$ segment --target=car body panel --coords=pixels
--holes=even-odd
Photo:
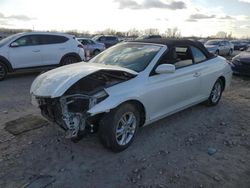
[[[250,76],[250,49],[249,51],[240,53],[239,55],[235,56],[232,60],[232,69],[235,74],[238,74]]]

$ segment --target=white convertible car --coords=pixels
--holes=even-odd
[[[59,125],[66,130],[68,137],[74,140],[80,139],[85,131],[94,132],[98,131],[101,141],[106,147],[114,151],[121,151],[127,148],[132,142],[138,130],[138,128],[156,121],[169,115],[194,105],[205,101],[209,105],[216,105],[219,101],[224,90],[230,85],[232,73],[230,66],[224,58],[210,54],[201,43],[188,40],[177,40],[155,39],[130,42],[123,42],[103,52],[91,60],[87,63],[83,62],[58,68],[47,72],[38,76],[33,83],[31,87],[32,103],[40,108],[43,116]]]

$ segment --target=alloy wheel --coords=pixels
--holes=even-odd
[[[219,82],[215,82],[217,83],[215,84],[211,93],[211,99],[213,103],[216,103],[220,98],[221,93],[222,91],[222,87],[220,83]]]
[[[116,140],[118,144],[122,146],[128,144],[131,140],[133,137],[135,133],[136,127],[136,119],[135,115],[131,112],[128,112],[123,115],[118,122],[116,130]]]

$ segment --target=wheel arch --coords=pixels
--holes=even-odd
[[[135,99],[130,99],[132,100],[128,100],[123,102],[116,107],[116,108],[126,103],[132,104],[133,105],[139,110],[140,114],[140,125],[138,126],[142,127],[144,124],[146,120],[146,112],[145,107],[140,101]]]
[[[222,82],[223,86],[222,90],[223,88],[223,92],[224,91],[226,84],[226,80],[224,76],[220,76],[218,79],[219,81],[219,78]]]
[[[72,53],[68,53],[63,56],[60,60],[60,65],[61,65],[64,58],[71,56],[76,58],[80,61],[78,62],[82,61],[81,57],[79,56],[80,55],[74,52],[70,52]]]
[[[9,72],[13,72],[14,71],[12,65],[11,64],[5,57],[1,56],[0,57],[0,62],[4,63],[6,65],[8,73]]]

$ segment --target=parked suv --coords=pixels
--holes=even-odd
[[[209,52],[217,55],[228,56],[226,55],[231,56],[232,54],[234,49],[234,45],[230,42],[226,40],[210,40],[206,42],[204,46],[206,47]]]
[[[106,35],[99,35],[94,37],[91,39],[97,42],[99,42],[105,44],[105,47],[108,48],[118,43],[119,41],[118,37],[109,35],[104,36]]]
[[[106,49],[105,46],[105,44],[97,42],[87,38],[77,38],[78,42],[79,41],[83,46],[84,44],[85,50],[89,50],[90,54],[93,56],[97,55],[98,54],[104,50]]]
[[[76,40],[74,36],[66,34],[53,33],[43,32],[29,32],[27,33],[19,33],[8,37],[0,41],[0,80],[4,79],[8,72],[12,72],[19,69],[49,66],[53,66],[64,65],[79,62],[85,60],[85,56],[83,46]]]

